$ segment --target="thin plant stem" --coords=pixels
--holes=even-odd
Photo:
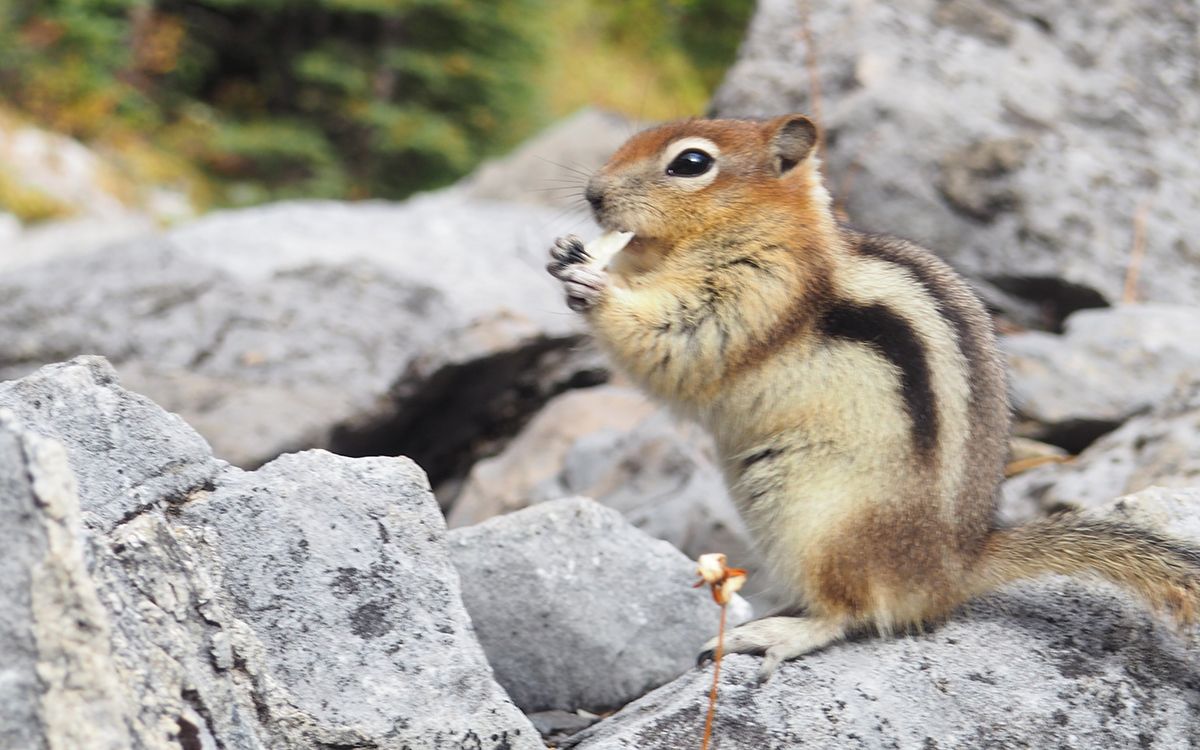
[[[1145,230],[1147,205],[1144,201],[1137,208],[1134,215],[1132,248],[1126,272],[1122,300],[1126,304],[1131,304],[1137,302],[1137,284],[1145,252]]]
[[[709,746],[717,702],[717,698],[720,670],[723,652],[723,642],[726,619],[727,604],[721,605],[719,628],[717,643],[714,655],[714,662],[713,681],[709,696],[709,702],[702,741],[701,750],[708,750]]]
[[[811,29],[811,0],[800,0],[801,29],[800,34],[805,47],[805,62],[809,78],[810,94],[810,109],[813,121],[817,124],[818,129],[822,129],[821,102],[821,86],[816,45]],[[822,137],[817,144],[817,156],[823,160],[824,145]]]

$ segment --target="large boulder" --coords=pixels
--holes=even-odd
[[[617,708],[689,669],[702,645],[717,632],[720,612],[706,589],[692,588],[697,579],[696,564],[668,543],[654,539],[631,526],[616,512],[586,498],[565,498],[450,532],[450,550],[462,580],[464,601],[497,678],[518,706],[528,712],[584,709],[595,712]],[[730,625],[749,618],[749,606],[739,597],[730,604]]]
[[[545,249],[563,228],[550,209],[470,199],[458,188],[397,203],[297,202],[213,214],[166,234],[81,255],[22,265],[0,280],[0,378],[23,376],[40,365],[84,353],[106,354],[132,386],[177,411],[202,431],[220,457],[250,469],[286,451],[318,446],[349,455],[408,454],[438,480],[465,472],[475,454],[512,433],[548,397],[571,385],[596,383],[606,375],[596,356],[577,346],[582,329],[543,270]]]
[[[1051,323],[1069,311],[1119,300],[1131,258],[1138,212],[1144,212],[1144,262],[1140,262],[1140,298],[1160,302],[1194,302],[1200,279],[1200,192],[1179,187],[1200,184],[1200,162],[1192,156],[1200,136],[1200,108],[1191,105],[1199,86],[1194,66],[1198,51],[1195,6],[1177,2],[1130,3],[1123,0],[1053,4],[1020,0],[993,4],[975,0],[844,0],[820,3],[762,0],[736,64],[715,96],[712,109],[722,116],[774,115],[794,111],[815,111],[808,61],[812,52],[821,91],[819,118],[826,132],[826,165],[833,189],[854,224],[910,238],[930,248],[977,279],[1049,305]],[[801,18],[804,7],[812,11],[807,35]]]
[[[944,625],[919,636],[858,639],[783,664],[766,684],[756,684],[757,656],[733,655],[724,660],[713,737],[715,747],[792,748],[901,747],[946,748],[1049,747],[1108,747],[1181,748],[1200,744],[1200,659],[1184,639],[1123,594],[1105,586],[1052,578],[1040,582],[1019,584],[968,607]],[[693,671],[628,706],[614,716],[573,737],[569,746],[584,750],[676,748],[700,743],[713,667]],[[1200,488],[1128,498],[1110,511],[1140,521],[1167,521],[1166,531],[1199,540]]]
[[[242,627],[240,634],[255,652],[267,715],[313,729],[336,727],[347,738],[399,748],[416,745],[452,749],[477,743],[490,748],[540,747],[536,733],[495,682],[462,603],[457,576],[448,554],[444,522],[421,469],[404,458],[346,459],[319,450],[283,456],[252,473],[233,472],[208,496],[178,510],[178,525],[190,531],[200,559],[223,574],[215,598]]]
[[[45,369],[25,380],[6,385],[0,412],[0,538],[6,551],[0,569],[0,651],[14,656],[0,667],[0,735],[6,747],[201,748],[425,747],[541,748],[536,731],[496,684],[461,600],[458,577],[447,552],[445,524],[422,471],[405,458],[348,459],[320,451],[285,456],[251,473],[190,452],[200,440],[186,425],[116,386],[111,369],[93,358]],[[178,450],[180,462],[156,468],[165,477],[176,468],[203,478],[199,485],[146,476],[166,450]]]

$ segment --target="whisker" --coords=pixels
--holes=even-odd
[[[573,223],[572,227],[576,226],[585,219],[587,218],[582,206],[568,204],[547,221],[547,228],[552,225],[557,223],[562,220],[568,218],[572,213],[580,213],[580,218]]]
[[[565,170],[570,173],[577,175],[586,179],[590,179],[592,175],[592,171],[581,166],[572,166],[539,156],[534,156],[539,160]]]

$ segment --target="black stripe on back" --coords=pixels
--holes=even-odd
[[[749,469],[754,464],[764,460],[769,460],[775,458],[784,453],[783,448],[773,447],[768,447],[747,456],[742,460],[742,464],[743,470]]]
[[[916,453],[926,459],[933,457],[938,438],[938,421],[935,398],[931,382],[931,373],[924,346],[911,326],[905,319],[881,304],[860,305],[840,300],[827,308],[821,319],[820,328],[827,336],[840,340],[865,344],[889,361],[900,373],[901,394],[912,425],[912,437]]]
[[[862,255],[894,264],[909,271],[934,302],[940,315],[951,323],[955,331],[960,348],[969,359],[974,356],[982,356],[982,348],[978,340],[978,336],[971,326],[962,310],[948,298],[944,283],[939,282],[934,271],[928,264],[920,262],[912,253],[906,254],[895,249],[888,238],[864,235],[856,249]]]

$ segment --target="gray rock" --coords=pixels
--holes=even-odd
[[[1136,414],[1160,405],[1184,379],[1200,377],[1200,348],[1196,344],[1196,332],[1200,330],[1200,307],[1161,305],[1132,305],[1109,309],[1080,311],[1067,319],[1062,336],[1031,331],[1003,337],[1011,373],[1011,388],[1018,419],[1026,421],[1025,430],[1031,436],[1056,442],[1075,442],[1067,447],[1081,450],[1098,432],[1106,432]]]
[[[1200,485],[1200,378],[1183,385],[1168,399],[1151,413],[1131,419],[1118,429],[1096,441],[1072,462],[1042,466],[1008,480],[1003,487],[1002,511],[1011,520],[1020,520],[1067,508],[1099,508],[1116,497],[1158,485],[1177,488]]]
[[[854,224],[910,238],[934,250],[978,280],[990,282],[1020,296],[1049,302],[1053,318],[1120,298],[1139,206],[1145,206],[1145,259],[1140,268],[1139,298],[1159,302],[1193,303],[1200,280],[1200,193],[1178,187],[1200,183],[1200,163],[1191,156],[1200,137],[1195,5],[1175,2],[1129,3],[1122,0],[1050,4],[1017,0],[1001,3],[966,0],[843,1],[811,4],[811,30],[822,93],[820,115],[827,133],[827,174]],[[784,0],[761,1],[738,60],[715,97],[712,110],[723,116],[773,115],[813,109],[800,14],[805,4]]]
[[[23,228],[20,219],[4,210],[0,210],[0,247],[6,247],[21,235]]]
[[[758,570],[761,561],[755,552],[753,543],[727,491],[720,470],[716,467],[715,449],[708,435],[697,425],[682,422],[664,410],[657,411],[630,433],[598,432],[585,436],[569,450],[559,476],[535,489],[534,495],[573,493],[599,495],[604,504],[622,513],[630,523],[652,536],[667,540],[693,559],[708,552],[724,552],[734,566]],[[759,592],[762,576],[752,583],[748,580],[746,591]]]
[[[421,470],[404,458],[347,459],[319,451],[287,456],[249,474],[193,451],[204,442],[178,419],[116,386],[111,368],[97,358],[84,358],[5,385],[0,417],[0,651],[10,656],[0,666],[0,741],[5,747],[202,748],[541,748],[536,731],[495,683],[466,613],[446,546],[444,523]],[[208,478],[196,487],[171,475],[175,468]],[[179,464],[154,464],[168,450],[179,450]],[[82,524],[81,505],[95,518],[117,522]],[[77,501],[74,468],[83,484]]]
[[[277,711],[278,695],[260,657],[261,646],[245,624],[232,617],[219,594],[220,568],[206,564],[198,553],[199,538],[188,529],[177,526],[159,508],[152,508],[105,534],[89,537],[93,575],[112,623],[115,671],[125,690],[134,748],[202,747],[287,748],[360,736],[351,728],[322,726],[300,711]],[[203,501],[209,490],[200,490],[187,498],[187,502]]]
[[[230,475],[211,495],[180,510],[179,523],[201,537],[203,557],[224,571],[218,600],[252,632],[273,691],[272,711],[299,712],[321,727],[353,727],[363,741],[374,738],[390,747],[422,746],[453,749],[477,743],[486,747],[541,747],[534,730],[494,681],[461,601],[457,575],[446,551],[445,525],[422,471],[405,458],[348,459],[319,451],[283,456],[253,473]]]
[[[121,187],[126,187],[119,171],[111,161],[74,138],[21,121],[5,112],[0,121],[0,162],[5,166],[5,182],[21,191],[29,191],[58,207],[64,212],[98,218],[120,217],[130,213],[130,195],[118,195]]]
[[[1152,487],[1117,499],[1100,509],[1111,517],[1161,530],[1176,537],[1195,540],[1200,538],[1200,513],[1196,513],[1197,485],[1185,488]]]
[[[710,439],[698,426],[678,420],[628,387],[605,386],[566,393],[551,401],[499,455],[476,464],[447,518],[453,529],[534,504],[575,495],[589,497],[620,512],[631,524],[655,538],[664,539],[693,559],[710,552],[725,552],[732,565],[758,572],[762,563],[724,484]],[[765,575],[751,574],[743,592],[759,609],[775,606]]]
[[[497,515],[521,509],[531,504],[573,495],[583,495],[603,500],[604,492],[588,491],[608,488],[588,487],[568,488],[560,477],[566,458],[578,441],[596,432],[629,433],[657,411],[657,407],[638,391],[627,387],[604,385],[593,388],[572,390],[551,399],[509,443],[500,454],[480,461],[472,467],[460,492],[449,501],[448,525],[453,528],[475,524]]]
[[[0,378],[21,377],[40,365],[84,353],[104,354],[145,393],[176,410],[201,430],[219,456],[249,469],[287,450],[317,446],[352,455],[410,454],[438,478],[467,470],[454,462],[492,440],[505,438],[548,397],[570,385],[594,383],[605,375],[593,356],[576,353],[581,327],[543,270],[546,246],[565,229],[551,209],[470,199],[458,188],[394,204],[289,203],[213,214],[165,235],[85,254],[25,264],[0,279]]]
[[[115,668],[109,640],[109,621],[87,570],[75,481],[62,446],[21,426],[11,412],[0,408],[0,550],[0,654],[0,746],[7,748],[96,748],[100,750],[122,750],[133,746],[127,726],[128,709]]]
[[[571,712],[558,710],[530,713],[528,717],[548,744],[553,747],[558,746],[569,737],[593,724],[601,718],[597,715],[586,712]]]
[[[463,599],[498,680],[524,711],[587,709],[594,712],[619,706],[682,673],[693,663],[702,644],[717,632],[719,610],[706,590],[691,588],[697,579],[695,564],[666,542],[653,539],[626,523],[618,513],[582,497],[546,503],[450,533],[450,553],[462,579]],[[741,622],[749,616],[749,607],[740,599],[730,606],[730,622]]]
[[[713,738],[714,747],[779,748],[915,747],[934,748],[1063,747],[1068,748],[1135,747],[1174,749],[1200,744],[1200,660],[1184,640],[1125,596],[1102,584],[1085,585],[1050,577],[987,597],[928,634],[884,639],[870,638],[837,645],[783,665],[767,684],[755,684],[758,657],[734,655],[724,661]],[[628,706],[614,716],[571,738],[568,745],[582,750],[675,748],[697,744],[703,730],[712,667],[693,671]],[[1162,496],[1128,498],[1114,512],[1140,520],[1200,517],[1200,487],[1171,494],[1166,509],[1154,509]],[[1193,522],[1169,526],[1176,533],[1200,531]]]
[[[329,444],[330,425],[343,415],[358,414],[352,393],[335,385],[322,383],[259,384],[219,375],[213,375],[136,360],[127,360],[120,368],[121,382],[132,391],[153,394],[155,402],[170,411],[185,414],[190,426],[213,441],[214,452],[246,466],[255,466],[272,453],[303,450],[309,446]]]
[[[563,313],[559,292],[544,277],[545,253],[555,234],[556,213],[550,209],[468,198],[460,188],[419,195],[403,203],[370,202],[348,203],[314,201],[281,203],[249,209],[214,213],[171,232],[168,236],[183,258],[210,265],[245,282],[264,282],[282,273],[329,265],[359,266],[364,263],[410,285],[435,289],[447,304],[445,324],[465,325],[474,320],[506,312],[553,335],[580,330],[576,317]]]
[[[66,448],[74,475],[79,478],[80,500],[85,524],[98,531],[108,531],[125,519],[156,505],[181,501],[197,489],[210,485],[225,467],[214,459],[206,442],[176,415],[168,414],[146,398],[120,388],[113,368],[101,357],[81,357],[67,363],[51,365],[22,380],[0,383],[0,408],[7,408],[31,431],[62,443]]]
[[[156,230],[156,222],[148,215],[130,212],[107,216],[79,216],[22,227],[14,216],[10,222],[5,219],[12,215],[0,213],[0,271],[6,275],[19,268],[41,264],[53,258],[65,258],[82,256],[111,245],[135,241]]]
[[[448,560],[438,512],[421,473],[404,459],[345,459],[318,451],[284,457],[253,473],[229,472],[214,491],[197,493],[175,513],[148,512],[119,527],[95,549],[97,576],[115,621],[117,656],[122,683],[132,686],[138,741],[155,748],[153,737],[167,726],[176,734],[209,739],[213,746],[295,748],[348,746],[458,748],[477,740],[485,748],[538,748],[537,734],[494,681],[458,596],[455,573]]]
[[[6,302],[0,313],[0,378],[21,377],[40,365],[82,354],[102,354],[117,362],[132,358],[152,359],[165,365],[198,366],[198,351],[215,339],[221,322],[197,308],[195,303],[224,282],[224,277],[212,268],[181,259],[162,242],[147,240],[74,257],[51,259],[6,273],[0,281],[0,294]]]

